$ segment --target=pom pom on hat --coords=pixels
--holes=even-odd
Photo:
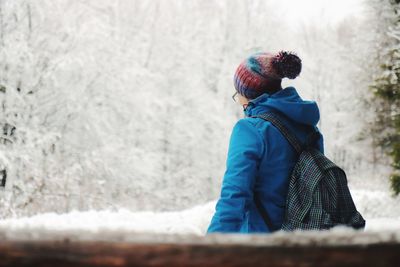
[[[302,66],[301,60],[295,53],[283,51],[281,51],[272,59],[272,64],[277,73],[283,78],[288,77],[286,78],[293,79],[295,78],[300,74]]]

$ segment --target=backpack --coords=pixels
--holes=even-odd
[[[309,125],[301,124],[305,127],[312,128],[305,144],[301,144],[296,136],[290,132],[286,126],[282,123],[279,113],[274,111],[250,117],[259,117],[272,123],[283,135],[294,148],[298,155],[298,159],[294,166],[289,179],[289,186],[286,200],[284,220],[282,225],[278,228],[273,225],[266,211],[257,195],[254,195],[254,201],[261,215],[271,232],[278,230],[291,231],[298,229],[303,230],[324,230],[329,229],[337,225],[343,225],[362,230],[365,226],[365,221],[361,214],[357,211],[349,190],[345,172],[316,148],[312,145],[320,138],[320,133],[316,127]]]

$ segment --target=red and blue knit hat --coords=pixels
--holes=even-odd
[[[281,80],[286,77],[290,79],[294,79],[300,74],[302,65],[300,58],[292,52],[281,51],[275,54],[267,52],[259,52],[252,55],[242,62],[237,69],[234,76],[234,84],[238,93],[244,96],[248,99],[253,99],[266,92],[272,94],[281,88]]]

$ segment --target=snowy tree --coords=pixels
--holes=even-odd
[[[383,29],[386,34],[382,40],[379,52],[380,56],[379,60],[380,66],[380,71],[371,87],[376,96],[376,100],[380,103],[380,107],[377,111],[377,120],[375,128],[375,134],[379,133],[378,137],[379,143],[393,158],[392,166],[395,170],[390,177],[391,186],[395,194],[400,194],[400,80],[400,1],[389,1],[389,5],[383,14],[382,18],[387,23],[387,27]]]

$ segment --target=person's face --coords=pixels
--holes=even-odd
[[[236,92],[235,93],[232,97],[236,103],[240,104],[243,108],[244,110],[247,107],[248,103],[249,100],[247,98]]]
[[[247,104],[246,105],[248,104],[248,99],[245,97],[239,94],[238,95],[239,101],[241,105]]]

